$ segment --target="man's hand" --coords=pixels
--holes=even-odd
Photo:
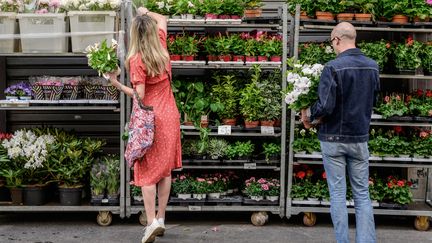
[[[149,12],[149,10],[145,7],[139,7],[137,10],[137,15],[140,16],[141,16]]]
[[[308,129],[312,127],[312,126],[307,115],[307,111],[306,109],[302,109],[301,112],[301,121],[302,121],[305,128]]]

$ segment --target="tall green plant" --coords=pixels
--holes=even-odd
[[[255,65],[250,69],[252,69],[251,82],[245,86],[245,88],[241,91],[241,95],[240,102],[241,112],[246,121],[256,121],[263,117],[260,111],[261,111],[266,104],[262,96],[261,91],[259,87],[259,82],[261,78],[261,69],[259,65]]]
[[[226,118],[231,119],[236,117],[238,113],[238,92],[235,86],[236,80],[236,76],[227,74],[223,76],[216,76],[218,83],[212,86],[212,97],[216,103],[219,103],[224,107],[216,112],[220,118],[224,119]]]

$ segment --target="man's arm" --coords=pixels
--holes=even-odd
[[[318,88],[318,101],[314,104],[306,111],[312,124],[319,121],[322,118],[332,113],[336,104],[336,90],[337,86],[335,74],[330,66],[325,66],[321,75],[321,76]]]

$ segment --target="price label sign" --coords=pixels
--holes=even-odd
[[[104,198],[104,200],[103,198],[101,202],[104,203],[108,203],[110,201],[106,198]]]
[[[256,168],[256,163],[245,163],[244,165],[244,169],[251,169],[255,170]]]
[[[222,125],[224,126],[218,126],[218,135],[231,135],[231,126],[227,125]]]
[[[192,205],[188,206],[189,211],[202,211],[202,207],[200,206],[190,206]]]
[[[266,135],[273,135],[275,134],[274,129],[274,127],[268,126],[261,126],[261,134]]]

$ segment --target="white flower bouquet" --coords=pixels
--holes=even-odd
[[[102,74],[114,72],[118,69],[118,64],[117,49],[118,45],[114,38],[111,42],[111,46],[108,46],[106,39],[101,43],[96,43],[87,47],[86,50],[88,61],[88,65],[92,68],[98,71],[99,76]]]
[[[303,65],[296,63],[291,63],[292,70],[288,71],[287,78],[287,83],[288,81],[287,89],[285,92],[285,101],[288,105],[290,109],[293,109],[298,111],[311,105],[318,99],[318,86],[321,74],[324,66],[320,64],[315,64],[311,65],[307,64]]]
[[[121,4],[121,0],[62,0],[62,4],[64,9],[68,11],[108,11],[117,10],[120,8]]]

